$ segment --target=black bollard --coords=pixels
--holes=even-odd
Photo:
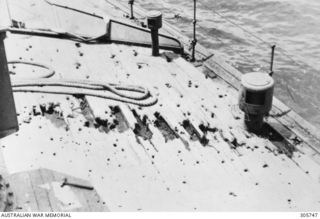
[[[152,56],[159,56],[159,35],[158,31],[162,26],[162,13],[158,11],[150,11],[147,15],[147,23],[148,27],[151,31],[152,47]]]

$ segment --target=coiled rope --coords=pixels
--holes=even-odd
[[[111,83],[102,83],[94,81],[84,80],[72,80],[52,79],[48,79],[55,74],[55,71],[50,67],[39,63],[16,60],[13,61],[9,61],[8,64],[14,65],[15,64],[22,64],[35,66],[47,69],[49,73],[42,75],[36,79],[18,79],[12,78],[12,84],[13,92],[29,92],[48,93],[53,94],[76,95],[86,95],[100,98],[107,99],[135,105],[143,107],[148,107],[152,106],[156,104],[158,100],[150,94],[149,90],[142,87],[127,85],[119,85]],[[50,87],[54,87],[51,90]]]

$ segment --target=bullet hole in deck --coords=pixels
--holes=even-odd
[[[76,44],[75,42],[75,46],[78,48],[82,47],[81,46],[81,44],[77,42]]]
[[[117,147],[117,144],[113,144],[114,147]]]
[[[53,156],[56,156],[56,153],[53,153]]]
[[[188,183],[186,181],[182,181],[183,185],[184,184]]]
[[[79,69],[81,67],[81,63],[77,62],[75,63],[76,69]]]
[[[268,166],[268,164],[264,164],[263,167],[263,168],[267,168]]]
[[[90,122],[88,121],[87,120],[84,124],[85,127],[90,127]]]
[[[237,196],[234,192],[229,192],[229,195],[234,197],[238,197]]]
[[[136,56],[138,55],[138,52],[135,50],[133,50],[133,55]]]
[[[226,162],[223,160],[220,162],[223,164]]]
[[[248,169],[244,169],[244,172],[248,172],[249,170]]]

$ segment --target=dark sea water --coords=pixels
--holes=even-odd
[[[243,73],[260,70],[265,71],[269,70],[270,61],[271,45],[277,44],[274,67],[276,86],[275,95],[302,116],[320,129],[320,0],[203,0],[198,0],[198,39],[200,43],[223,57],[231,64]],[[166,20],[184,30],[185,34],[192,36],[193,0],[139,0],[135,2],[147,9],[161,10]]]

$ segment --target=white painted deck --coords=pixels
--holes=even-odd
[[[83,99],[72,96],[31,93],[16,93],[15,98],[21,130],[16,134],[3,139],[0,144],[3,158],[3,165],[15,195],[16,210],[27,211],[285,211],[320,211],[320,167],[316,160],[310,158],[314,152],[310,149],[297,145],[298,150],[294,152],[292,158],[278,152],[278,148],[269,140],[247,133],[242,126],[243,115],[237,108],[237,92],[221,80],[208,78],[198,69],[180,57],[170,62],[161,57],[150,57],[151,49],[112,44],[104,45],[86,45],[76,46],[73,41],[14,35],[9,35],[5,42],[8,60],[31,60],[52,66],[56,72],[55,78],[89,80],[137,85],[147,88],[160,99],[156,106],[141,108],[113,101],[95,98],[87,96]],[[104,30],[103,22],[61,9],[53,8],[38,0],[10,0],[12,15],[17,20],[25,21],[28,27],[52,27],[63,28],[81,33],[101,34]],[[83,1],[73,4],[74,0],[69,5],[81,6],[90,11],[103,12],[116,17],[123,17],[120,12],[104,1]],[[181,124],[188,119],[203,137],[204,133],[198,127],[202,124],[218,130],[205,134],[209,142],[205,147],[196,139],[192,140],[189,134]],[[179,137],[166,141],[161,130],[154,125],[156,111],[159,112]],[[134,133],[134,129],[138,121],[131,110],[135,110],[140,117],[147,116],[147,122],[153,137],[146,140]],[[95,118],[125,121],[111,130],[106,130],[103,126],[93,127]],[[81,184],[92,185],[96,190],[90,191],[69,187],[60,187],[64,177]],[[35,115],[32,111],[41,112],[39,105],[57,103],[53,114]],[[31,68],[17,65],[15,72],[27,76],[33,73]],[[110,106],[119,106],[125,120],[121,120],[111,111]],[[238,147],[232,150],[233,139],[237,139]],[[44,70],[34,69],[36,73]],[[82,103],[88,103],[86,108]]]

